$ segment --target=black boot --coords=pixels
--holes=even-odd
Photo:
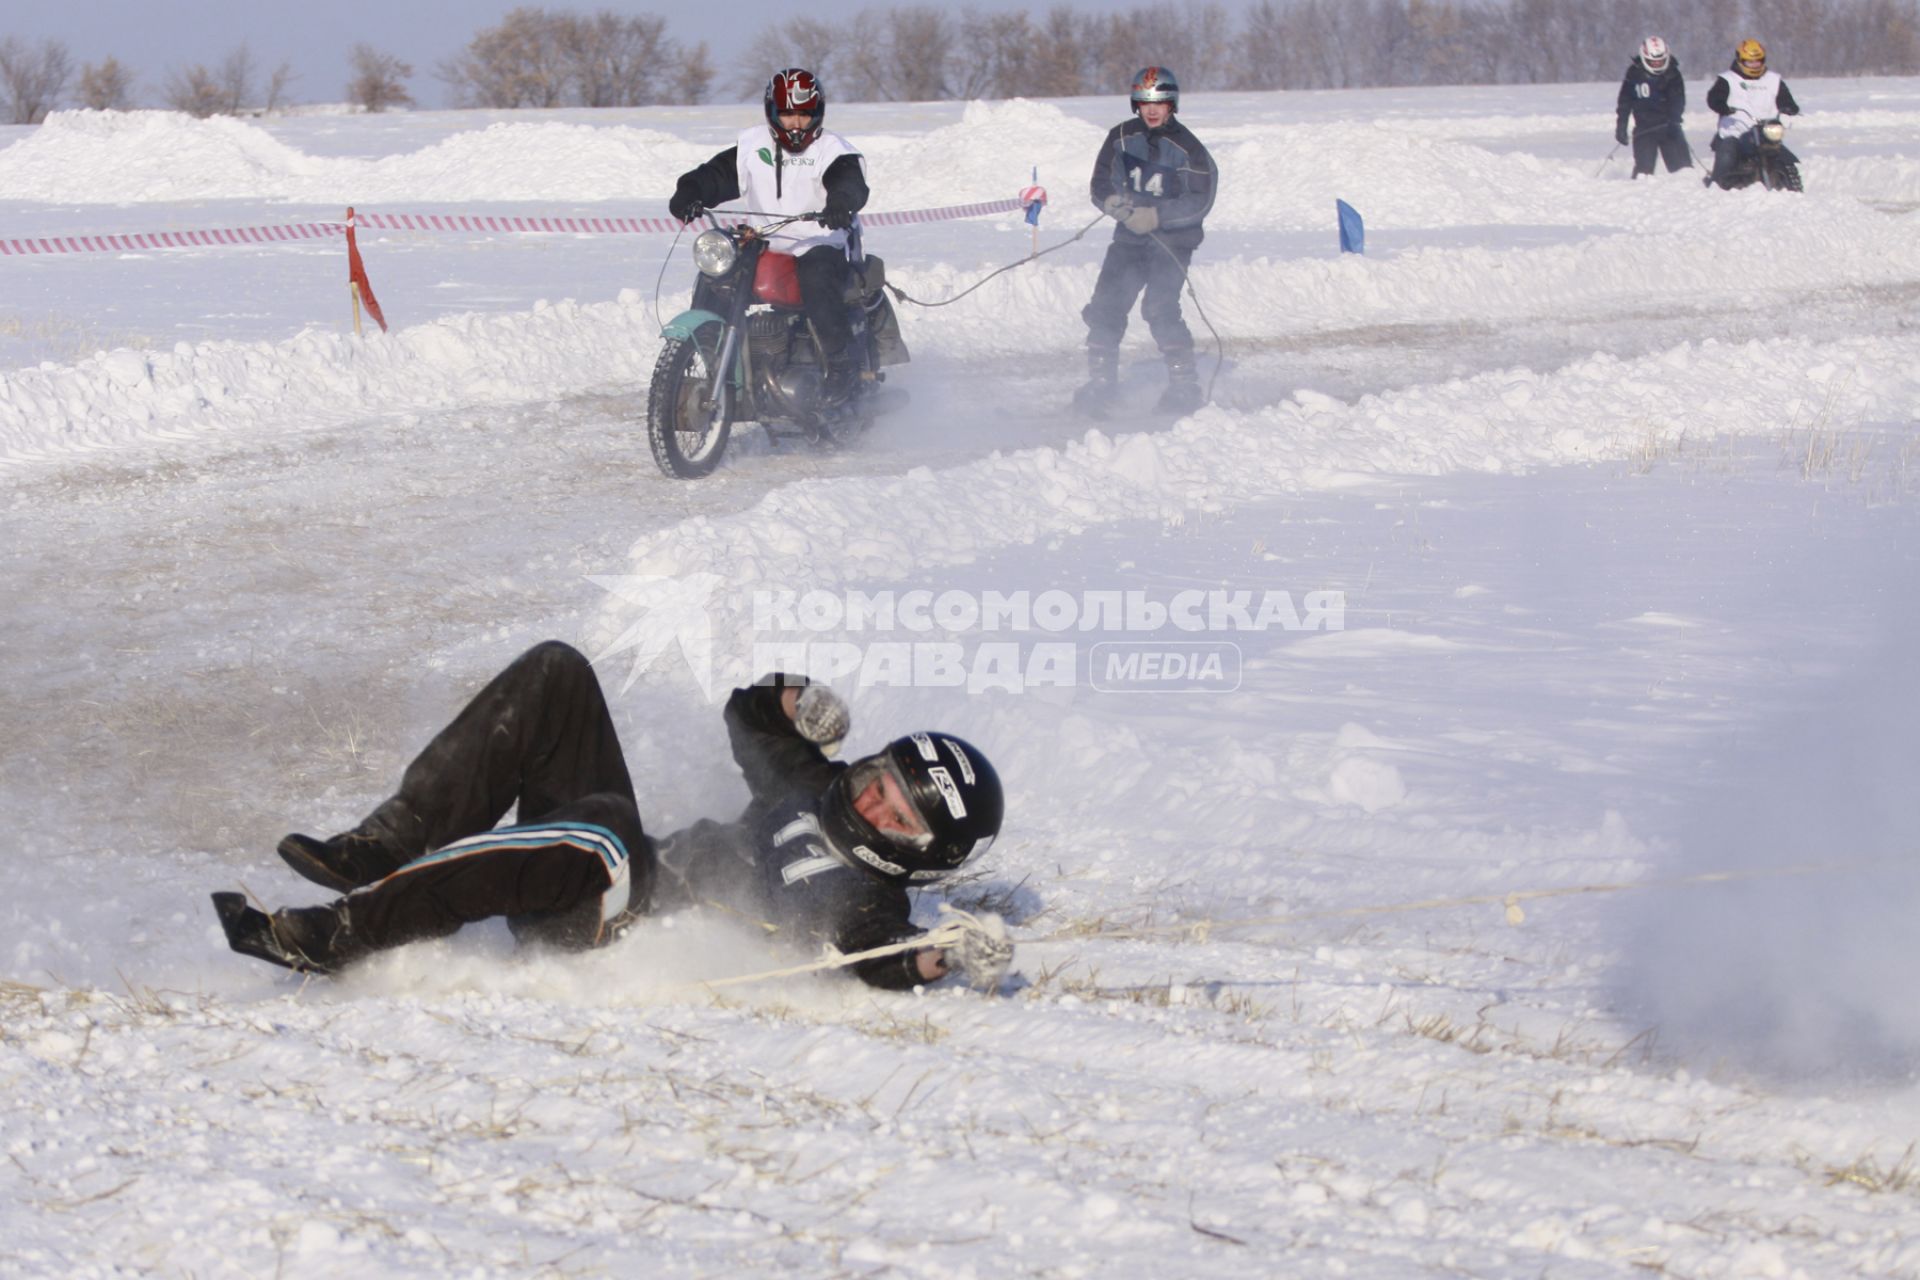
[[[829,404],[838,404],[847,400],[859,390],[861,382],[860,370],[851,347],[844,347],[839,351],[826,353],[826,362],[824,374],[824,393]]]
[[[249,906],[240,893],[222,892],[211,895],[232,950],[302,973],[330,974],[366,953],[366,948],[355,940],[345,900],[318,907],[284,909],[269,915]]]
[[[404,803],[396,798],[385,803],[355,829],[324,840],[297,833],[286,835],[276,848],[279,855],[298,875],[341,894],[380,881],[410,861],[382,820],[389,816],[409,817],[391,812]]]
[[[1204,395],[1199,383],[1194,351],[1189,347],[1164,351],[1169,381],[1156,406],[1159,413],[1187,414],[1204,405]]]
[[[1073,398],[1073,407],[1076,413],[1091,417],[1102,417],[1117,399],[1117,375],[1118,347],[1090,346],[1087,349],[1088,381],[1075,391]]]
[[[301,963],[298,968],[330,975],[366,953],[355,938],[345,899],[324,905],[298,908],[284,908],[270,915],[272,936],[286,952]]]

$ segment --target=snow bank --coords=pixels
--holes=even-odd
[[[561,395],[605,382],[643,386],[659,342],[651,308],[628,295],[621,302],[583,306],[563,302],[524,314],[469,314],[364,339],[310,330],[284,343],[180,343],[170,352],[113,351],[69,367],[49,366],[0,376],[0,466],[59,458],[161,438],[176,439],[264,424],[282,428],[390,411],[428,409],[472,402],[519,402]]]
[[[299,425],[318,414],[439,407],[477,394],[498,402],[532,401],[609,385],[643,388],[659,343],[652,307],[631,291],[618,304],[559,304],[530,312],[459,315],[365,341],[313,331],[279,342],[177,344],[171,352],[114,351],[81,362],[0,374],[0,465],[162,437],[230,430],[241,423]],[[1754,263],[1765,262],[1770,288],[1818,293],[1904,283],[1920,275],[1920,239],[1904,232],[1912,217],[1892,218],[1856,205],[1801,202],[1768,206],[1778,216],[1755,226],[1748,201],[1737,195],[1694,215],[1699,234],[1679,256],[1660,234],[1613,234],[1574,243],[1510,249],[1423,247],[1384,257],[1198,259],[1192,275],[1207,318],[1241,349],[1289,336],[1360,327],[1520,320],[1566,308],[1700,310],[1702,330],[1712,332],[1714,307],[1748,296]],[[985,291],[950,308],[901,308],[911,347],[954,359],[1020,355],[1079,346],[1078,310],[1091,290],[1098,263],[1088,259],[1056,266],[1051,258],[997,279]],[[981,266],[926,260],[928,239],[922,235],[889,245],[890,277],[916,297],[932,301],[955,295],[979,278]],[[681,296],[661,298],[662,315],[679,309]]]
[[[1280,405],[1243,414],[1207,408],[1167,432],[1108,436],[1094,429],[1076,444],[993,456],[946,470],[920,468],[898,478],[857,477],[792,483],[737,514],[690,519],[637,541],[627,571],[648,578],[710,574],[727,586],[708,606],[716,643],[716,675],[726,682],[748,680],[752,595],[800,580],[821,591],[900,580],[915,571],[967,562],[985,553],[1116,521],[1228,510],[1285,492],[1324,487],[1351,473],[1438,475],[1460,471],[1501,473],[1620,457],[1670,447],[1677,439],[1779,432],[1817,420],[1834,425],[1920,416],[1920,337],[1819,344],[1790,340],[1729,346],[1711,340],[1629,362],[1600,354],[1551,373],[1511,370],[1364,399],[1353,406],[1304,391]],[[587,631],[597,650],[647,635],[652,622],[645,607],[613,595]]]
[[[455,135],[417,151],[374,159],[312,156],[281,142],[259,123],[220,117],[202,120],[164,111],[108,112],[72,111],[54,113],[36,130],[0,153],[0,188],[10,199],[79,204],[125,202],[133,191],[142,202],[251,199],[324,204],[481,200],[567,202],[665,198],[678,173],[709,156],[712,150],[658,131],[621,126],[597,127],[559,122],[501,123]]]
[[[455,115],[450,135],[414,151],[372,158],[313,155],[279,139],[269,124],[225,118],[198,120],[173,112],[60,112],[0,153],[0,190],[9,199],[71,204],[116,204],[244,199],[316,204],[517,201],[562,204],[663,201],[677,175],[719,149],[653,128],[547,120],[461,127]],[[1315,119],[1251,127],[1195,120],[1223,172],[1221,195],[1210,225],[1220,229],[1316,228],[1326,225],[1335,197],[1356,204],[1375,226],[1641,225],[1650,199],[1671,218],[1701,209],[1698,188],[1682,182],[1643,184],[1628,197],[1615,176],[1596,178],[1592,161],[1564,161],[1479,146],[1595,128],[1588,116],[1437,119],[1378,113],[1365,119]],[[1106,127],[1079,120],[1051,102],[968,103],[956,124],[904,130],[911,118],[855,133],[867,153],[877,209],[905,209],[998,198],[1013,194],[1037,168],[1060,208],[1079,220],[1094,153]],[[1822,118],[1810,115],[1794,128],[1812,196],[1920,199],[1920,177],[1906,161],[1876,161],[1858,173],[1849,165],[1822,172]],[[1826,135],[1863,128],[1900,130],[1913,113],[1831,112]],[[1706,129],[1696,145],[1705,156]]]

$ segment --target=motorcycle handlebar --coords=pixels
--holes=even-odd
[[[763,234],[781,229],[795,222],[810,221],[823,224],[826,216],[825,211],[813,211],[794,214],[788,214],[751,210],[734,210],[727,213],[735,217],[755,217],[773,220],[760,226],[748,228],[759,234]],[[712,213],[718,219],[721,215],[717,213]]]

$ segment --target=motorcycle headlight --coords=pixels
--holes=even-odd
[[[699,271],[711,277],[722,277],[732,268],[738,258],[738,251],[732,237],[717,229],[710,229],[701,233],[693,243],[692,253],[694,262]]]
[[[1785,129],[1784,124],[1777,120],[1768,120],[1761,125],[1761,134],[1768,142],[1777,143],[1784,139]]]

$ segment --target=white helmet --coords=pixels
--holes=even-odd
[[[1643,66],[1650,72],[1658,73],[1665,70],[1669,64],[1669,50],[1666,42],[1660,36],[1648,36],[1639,48],[1638,57]]]

